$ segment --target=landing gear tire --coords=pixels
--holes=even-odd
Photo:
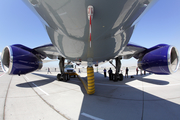
[[[116,72],[114,75],[114,82],[117,82],[118,80],[118,74]]]
[[[63,81],[66,82],[69,80],[70,80],[70,78],[69,74],[64,74],[63,77]]]
[[[61,74],[58,74],[57,77],[58,82],[59,81],[63,81],[63,77],[62,79]]]
[[[119,81],[123,81],[123,74],[119,74],[120,79],[119,80]]]
[[[120,75],[115,74],[111,75],[113,76],[112,79],[115,83],[116,82],[119,80],[119,81],[123,81],[123,74],[118,74]]]
[[[63,77],[63,81],[66,82],[67,82],[67,74],[64,74]]]
[[[62,78],[61,74],[58,74],[57,76],[57,80],[60,81],[65,81],[65,82],[69,80],[70,80],[70,78],[69,74],[64,74]]]

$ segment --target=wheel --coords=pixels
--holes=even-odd
[[[63,77],[63,81],[68,82],[66,81],[70,80],[70,78],[69,74],[64,74]]]
[[[70,80],[70,76],[71,75],[67,74],[67,80]]]
[[[119,80],[119,81],[123,81],[123,74],[119,74],[120,79]]]
[[[117,79],[117,76],[118,78],[117,74],[112,74],[112,78],[114,79],[111,79],[115,82],[119,81]]]
[[[63,81],[65,81],[66,83],[67,79],[67,74],[64,74],[63,77]]]
[[[57,75],[57,80],[60,81],[64,80],[63,79],[61,76],[61,74],[60,74]]]
[[[119,77],[117,73],[115,73],[114,76],[114,82],[117,82],[118,81],[118,77]]]

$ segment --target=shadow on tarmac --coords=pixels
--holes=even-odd
[[[127,77],[129,78],[125,78],[125,77],[124,75],[123,81],[116,81],[121,83],[119,84],[125,84],[132,81],[137,80],[144,82],[149,83],[156,85],[167,85],[170,83],[168,81],[157,79],[159,80],[155,79],[145,78],[146,77],[152,74],[147,74],[145,75],[131,75]],[[103,78],[107,80],[109,80],[109,79],[108,75],[107,77],[104,77],[104,75],[98,72],[97,72],[93,74],[97,77],[94,79],[99,78],[103,79],[101,78]],[[87,79],[87,77],[84,77],[84,79]],[[113,80],[110,81],[115,82]],[[130,77],[133,76],[133,78]]]
[[[103,74],[95,72],[95,94],[91,95],[87,94],[82,83],[80,82],[76,82],[77,78],[73,78],[67,82],[74,84],[79,85],[84,96],[81,107],[79,115],[79,120],[90,119],[88,116],[90,116],[100,120],[104,119],[108,120],[110,119],[121,120],[158,120],[162,119],[163,120],[167,120],[171,119],[176,120],[180,119],[180,113],[179,115],[180,107],[180,96],[176,96],[170,97],[166,99],[160,97],[149,93],[143,90],[147,88],[139,87],[141,88],[135,88],[125,83],[127,83],[136,80],[149,83],[151,84],[163,86],[163,85],[167,85],[170,83],[161,78],[161,80],[157,79],[143,78],[148,75],[136,76],[135,74],[133,78],[126,78],[122,81],[114,82],[109,80],[108,75],[105,79]],[[42,85],[48,84],[56,80],[56,76],[45,75],[34,73],[34,75],[41,76],[48,79],[34,81],[26,83],[19,84],[16,86],[27,88],[31,86],[27,85],[34,83],[39,86],[44,86]],[[163,92],[159,95],[166,93],[168,94],[171,93],[168,88],[164,89],[158,87],[157,90]],[[98,85],[98,83],[105,84],[107,85]],[[81,78],[87,80],[87,77],[83,77]],[[153,87],[150,89],[153,90]],[[86,114],[87,116],[83,115]]]
[[[99,73],[95,73],[95,90],[96,90],[95,94],[91,95],[87,95],[87,94],[82,85],[81,86],[81,90],[82,90],[84,94],[84,98],[82,104],[81,110],[79,116],[79,120],[83,120],[89,118],[88,114],[89,115],[96,118],[101,120],[103,119],[128,120],[159,120],[180,119],[180,113],[179,115],[180,108],[180,104],[179,106],[180,101],[178,101],[178,104],[175,103],[170,101],[175,101],[180,100],[180,97],[179,98],[172,98],[164,99],[162,98],[149,93],[145,92],[143,87],[138,89],[128,85],[126,83],[134,80],[138,80],[149,83],[157,85],[166,85],[170,83],[162,79],[161,80],[157,79],[149,79],[145,78],[144,79],[145,75],[139,76],[134,76],[134,78],[126,78],[125,77],[123,81],[114,82],[112,81],[113,85],[122,85],[126,84],[126,86],[110,86],[96,85],[97,82],[102,81],[100,82],[109,80],[109,78],[104,78],[104,75]],[[162,92],[161,94],[165,93],[169,94],[169,89],[165,89],[157,88],[158,91],[158,89]],[[82,115],[85,113],[87,116]],[[86,77],[82,78],[86,80]],[[99,81],[98,78],[102,78]]]
[[[138,79],[140,81],[153,84],[156,85],[168,85],[170,83],[168,82],[163,80],[159,80],[155,79],[144,78],[144,76],[135,76],[135,79]]]
[[[43,79],[42,81],[42,79],[34,81],[24,83],[18,84],[15,86],[27,88],[33,87],[37,87],[33,85],[34,86],[29,86],[30,83],[30,85],[34,83],[35,84],[38,86],[41,86],[51,83],[56,80],[56,77],[53,76],[40,74],[36,73],[32,73],[32,74],[43,77],[47,78],[48,79]]]

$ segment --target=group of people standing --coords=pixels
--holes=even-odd
[[[113,76],[113,72],[111,68],[108,70],[109,76],[110,81],[111,80]],[[126,67],[125,74],[125,79],[127,77],[128,79],[128,71],[129,71],[128,67]],[[103,72],[104,70],[104,77],[106,77],[106,69],[104,68]],[[121,71],[122,73],[122,70]]]
[[[113,72],[111,68],[108,70],[109,75],[109,79],[112,79],[113,75]],[[128,74],[129,70],[128,67],[126,67],[125,72],[125,79],[127,77],[128,79]],[[137,66],[136,71],[136,75],[138,75],[139,70]],[[104,68],[103,72],[104,70],[104,77],[106,77],[106,69]],[[142,70],[140,68],[140,73],[142,76]],[[146,73],[146,71],[144,71],[144,76]],[[122,74],[122,69],[121,72]]]
[[[109,75],[109,79],[113,78],[112,77],[112,73],[113,74],[111,67],[108,71]],[[104,70],[104,77],[106,77],[106,69],[104,68],[103,72]]]

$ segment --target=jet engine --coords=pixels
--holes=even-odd
[[[42,63],[41,59],[39,59],[36,55],[34,50],[29,48],[22,45],[17,45],[19,44],[5,47],[1,55],[1,64],[3,71],[9,74],[18,75],[25,74],[42,68]]]
[[[143,70],[153,73],[158,74],[169,74],[173,73],[177,71],[179,67],[179,56],[178,52],[176,48],[172,46],[164,44],[160,44],[144,51],[143,55],[138,61],[138,67]]]

